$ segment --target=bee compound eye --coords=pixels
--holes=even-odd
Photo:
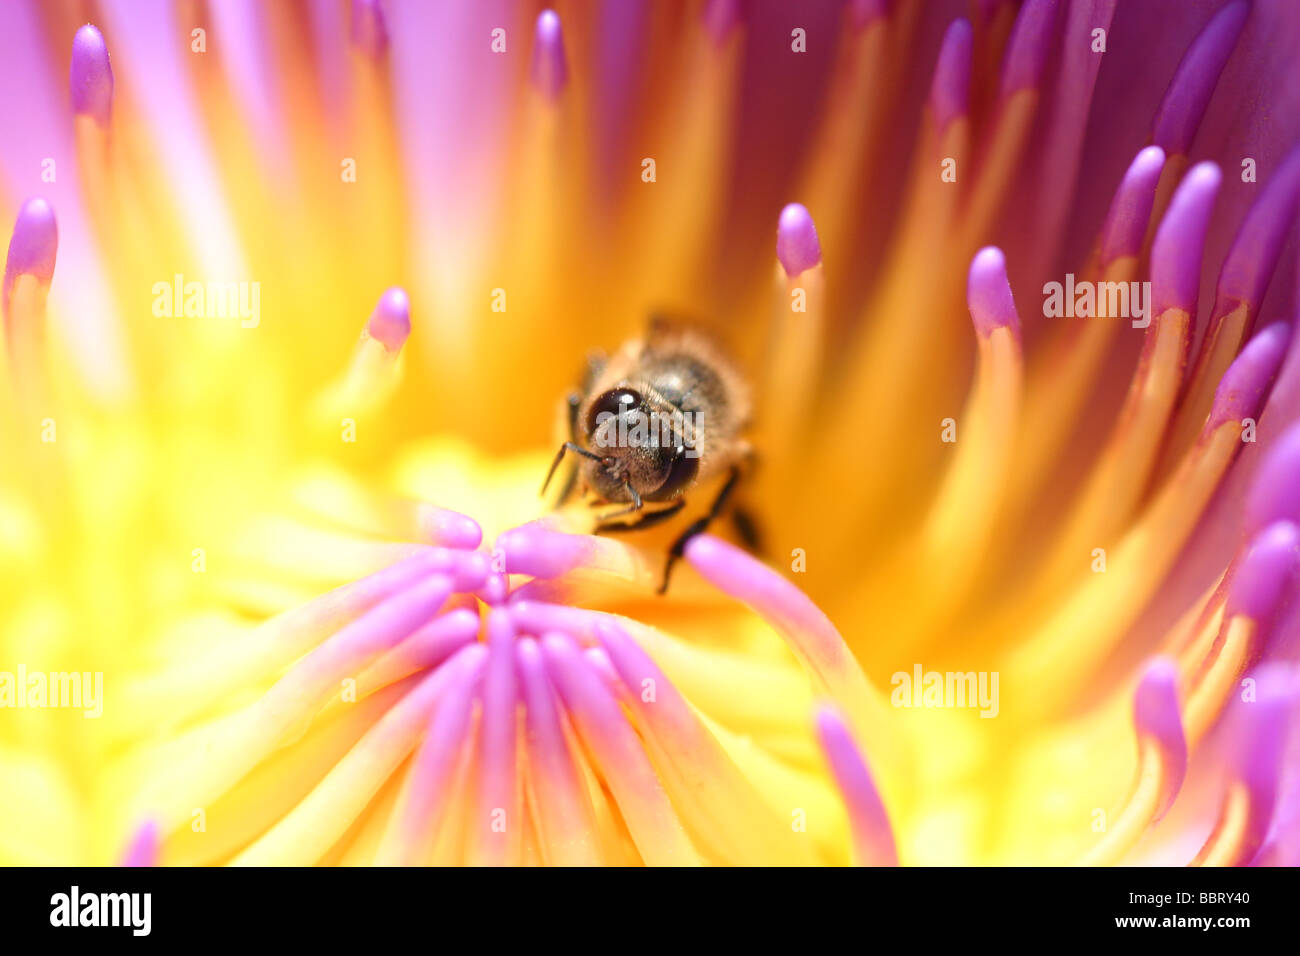
[[[618,388],[605,391],[591,403],[586,424],[588,435],[594,435],[598,427],[611,416],[618,417],[640,407],[643,401],[641,394],[634,389],[626,388]]]
[[[689,486],[698,475],[699,458],[686,452],[686,448],[677,448],[664,482],[651,493],[643,496],[646,500],[657,501],[667,500],[677,496]]]

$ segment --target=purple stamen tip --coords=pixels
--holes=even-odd
[[[1057,0],[1028,0],[1015,19],[1005,56],[1000,91],[1001,98],[1005,99],[1020,90],[1038,86],[1050,48],[1050,42],[1057,16]]]
[[[52,207],[42,198],[33,198],[26,201],[18,214],[8,249],[4,277],[4,293],[6,298],[18,275],[32,275],[48,286],[52,279],[57,254],[58,238],[57,224]]]
[[[409,297],[401,287],[391,287],[381,296],[367,323],[367,332],[390,352],[399,352],[410,334],[410,318]]]
[[[351,9],[350,28],[351,40],[355,47],[368,56],[375,58],[382,56],[387,50],[389,40],[385,17],[378,0],[353,0]]]
[[[959,18],[951,23],[945,35],[931,84],[929,101],[937,129],[942,133],[953,120],[965,114],[968,108],[972,63],[973,29],[969,21]]]
[[[800,203],[790,203],[783,208],[779,218],[776,249],[778,258],[788,276],[792,278],[821,263],[821,251],[818,237],[810,212]]]
[[[1181,787],[1186,768],[1187,750],[1177,693],[1178,673],[1176,663],[1169,658],[1159,657],[1150,663],[1141,677],[1135,694],[1134,717],[1139,737],[1154,742],[1168,771],[1168,777],[1164,782],[1163,797],[1158,815],[1163,815],[1173,801]]]
[[[854,30],[862,30],[878,20],[886,18],[889,13],[889,0],[851,0],[849,7],[850,24]]]
[[[1245,719],[1241,732],[1240,747],[1236,749],[1236,761],[1239,779],[1245,784],[1250,794],[1252,816],[1257,828],[1252,842],[1260,840],[1271,821],[1280,769],[1284,762],[1284,746],[1295,709],[1298,689],[1295,672],[1288,667],[1274,664],[1255,672],[1256,693],[1254,702],[1237,704]]]
[[[1245,530],[1253,535],[1279,519],[1300,522],[1300,423],[1285,431],[1263,458],[1247,497]]]
[[[978,335],[988,337],[998,328],[1010,328],[1015,334],[1019,335],[1019,320],[1006,271],[1006,261],[1003,252],[996,247],[988,246],[977,252],[972,261],[969,272],[967,293],[969,309]]]
[[[121,866],[126,867],[150,867],[158,865],[159,843],[158,823],[151,819],[142,824],[135,832],[122,858]]]
[[[1153,126],[1152,140],[1170,155],[1186,155],[1223,69],[1242,29],[1249,11],[1249,4],[1243,0],[1225,7],[1214,16],[1185,53],[1158,109]]]
[[[1140,151],[1129,167],[1109,209],[1103,229],[1100,250],[1100,263],[1106,265],[1122,257],[1135,256],[1140,252],[1154,202],[1156,190],[1166,159],[1164,151],[1156,146],[1149,146]]]
[[[709,0],[702,15],[705,28],[709,35],[716,44],[722,44],[741,21],[741,8],[739,0]]]
[[[1220,300],[1216,307],[1229,311],[1242,302],[1249,302],[1253,310],[1257,309],[1272,276],[1296,212],[1300,191],[1300,146],[1291,151],[1265,186],[1258,199],[1253,203],[1228,252],[1220,272],[1216,297]]]
[[[1284,520],[1270,525],[1254,538],[1247,553],[1233,575],[1228,598],[1227,616],[1244,615],[1257,621],[1265,621],[1273,614],[1293,576],[1300,558],[1300,527],[1293,522]]]
[[[1238,422],[1257,414],[1286,354],[1290,342],[1291,332],[1288,323],[1278,322],[1267,327],[1255,335],[1232,362],[1219,383],[1207,427],[1212,430],[1227,422]]]
[[[1157,317],[1170,308],[1178,308],[1190,314],[1195,312],[1199,290],[1204,242],[1222,176],[1218,167],[1213,162],[1202,162],[1193,167],[1178,186],[1153,241],[1151,260],[1153,315]]]
[[[547,9],[537,17],[531,68],[531,80],[534,88],[550,99],[557,97],[567,84],[568,71],[563,34],[560,18],[554,11]]]
[[[107,125],[110,118],[114,86],[114,81],[107,47],[102,34],[94,25],[87,24],[78,29],[74,37],[70,73],[70,89],[72,105],[76,114],[91,116],[101,127]]]

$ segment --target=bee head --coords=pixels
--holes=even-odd
[[[671,416],[652,406],[641,392],[629,387],[619,387],[603,392],[591,402],[585,423],[590,449],[601,457],[599,461],[589,461],[586,466],[586,477],[593,489],[605,500],[627,500],[629,484],[645,501],[662,501],[675,497],[688,487],[698,473],[698,455],[691,453],[679,424]]]

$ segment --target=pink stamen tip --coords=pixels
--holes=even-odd
[[[1187,155],[1222,71],[1237,41],[1249,11],[1249,3],[1236,1],[1220,10],[1191,44],[1180,63],[1157,111],[1153,126],[1152,140],[1170,155]]]
[[[847,808],[858,865],[867,866],[898,866],[897,852],[888,816],[869,769],[844,720],[832,705],[822,704],[817,710],[815,718],[816,728],[820,743]]]
[[[568,67],[561,21],[555,11],[547,9],[539,15],[536,22],[531,67],[531,81],[535,89],[550,99],[557,98],[568,82]]]
[[[1058,10],[1057,0],[1028,0],[1021,9],[1013,25],[1005,56],[999,96],[1004,100],[1019,90],[1036,87],[1040,80],[1051,46]]]
[[[1300,202],[1300,146],[1288,154],[1272,177],[1268,179],[1258,199],[1253,203],[1226,256],[1220,272],[1216,295],[1215,319],[1233,309],[1241,302],[1248,302],[1253,310],[1258,309],[1274,271]]]
[[[821,251],[818,237],[812,217],[806,207],[798,203],[790,203],[784,207],[779,217],[776,248],[777,256],[787,275],[792,278],[821,263]]]
[[[1266,621],[1271,617],[1291,583],[1300,560],[1300,526],[1291,521],[1282,520],[1268,526],[1254,538],[1247,553],[1233,575],[1230,587],[1226,612],[1228,616],[1244,615],[1258,622]]]
[[[1300,697],[1300,684],[1293,669],[1286,665],[1274,664],[1259,669],[1252,674],[1255,682],[1255,698],[1252,702],[1238,701],[1236,707],[1240,722],[1233,751],[1236,776],[1247,789],[1249,800],[1247,832],[1243,835],[1235,863],[1243,864],[1251,861],[1269,831],[1277,801],[1279,781],[1285,762],[1285,751],[1288,733],[1295,720],[1297,701]]]
[[[114,80],[107,47],[102,34],[94,25],[87,24],[78,29],[74,37],[70,73],[70,90],[72,106],[76,114],[90,116],[102,127],[107,126],[110,118],[114,87]]]
[[[1149,146],[1140,151],[1130,165],[1112,202],[1103,228],[1100,249],[1100,262],[1104,266],[1122,257],[1135,256],[1140,252],[1148,226],[1157,187],[1166,159],[1164,151],[1156,146]]]
[[[1292,331],[1287,323],[1279,322],[1265,328],[1253,337],[1229,366],[1218,386],[1207,427],[1212,430],[1227,422],[1239,422],[1258,413],[1287,353]]]
[[[592,543],[586,536],[552,532],[533,523],[513,528],[501,534],[497,540],[497,547],[504,553],[507,572],[525,574],[540,578],[552,578],[561,576],[586,562],[592,554]]]
[[[1265,453],[1247,497],[1245,530],[1252,536],[1277,520],[1287,520],[1300,523],[1300,424],[1296,424],[1282,434],[1270,450]]]
[[[7,299],[13,284],[20,275],[32,275],[46,285],[51,282],[54,271],[58,244],[58,231],[53,209],[43,198],[31,198],[24,203],[16,219],[8,250],[4,276],[4,295]]]
[[[945,34],[930,88],[929,101],[937,130],[942,134],[951,122],[967,113],[972,66],[973,29],[968,20],[960,18],[953,21]]]
[[[1152,661],[1143,673],[1136,690],[1134,702],[1134,721],[1140,738],[1155,744],[1159,751],[1166,773],[1157,819],[1166,812],[1179,792],[1185,775],[1187,760],[1187,748],[1177,693],[1178,671],[1176,663],[1169,658],[1161,657]]]
[[[1010,328],[1018,337],[1020,324],[1006,270],[1005,255],[996,247],[990,246],[982,249],[973,257],[969,272],[967,292],[968,306],[977,334],[986,338],[999,328]]]
[[[458,512],[430,505],[426,505],[422,507],[418,522],[423,542],[439,546],[472,551],[478,547],[482,540],[482,532],[480,526],[471,518]]]
[[[721,45],[741,22],[741,6],[739,0],[708,0],[703,15],[704,27],[715,44]]]
[[[1199,292],[1204,244],[1216,196],[1222,178],[1219,168],[1212,162],[1202,162],[1193,167],[1182,180],[1174,194],[1154,238],[1151,255],[1153,314],[1156,318],[1171,307],[1191,314],[1195,313]]]
[[[389,41],[386,20],[378,0],[353,0],[351,8],[350,33],[353,45],[367,56],[377,59],[386,53]]]
[[[855,30],[861,30],[880,20],[885,19],[889,14],[889,0],[850,0],[849,9],[850,25]]]
[[[121,861],[121,867],[157,867],[160,848],[160,838],[157,822],[151,819],[144,822],[134,833]]]
[[[396,353],[402,348],[410,333],[410,307],[408,294],[401,287],[391,287],[382,294],[367,323],[367,332],[390,352]]]

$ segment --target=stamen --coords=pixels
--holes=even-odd
[[[1279,436],[1271,449],[1265,454],[1255,475],[1245,503],[1243,527],[1247,535],[1252,537],[1277,520],[1300,522],[1300,423],[1289,428]]]
[[[1134,718],[1138,739],[1138,766],[1132,792],[1123,808],[1112,820],[1103,838],[1081,861],[1082,865],[1095,866],[1116,863],[1138,842],[1152,824],[1159,820],[1172,804],[1182,786],[1187,764],[1187,746],[1180,717],[1177,689],[1178,674],[1176,664],[1168,658],[1158,658],[1147,666],[1135,693]]]
[[[906,768],[907,761],[894,730],[895,718],[882,695],[868,681],[835,627],[820,609],[793,584],[740,549],[708,534],[699,534],[688,542],[683,553],[691,565],[716,587],[752,608],[779,632],[808,673],[817,689],[840,705],[850,715],[860,738],[871,741],[871,748],[880,764],[892,770]]]
[[[159,836],[157,822],[151,819],[144,822],[135,832],[122,858],[120,865],[124,867],[148,867],[157,866],[159,861]]]
[[[1214,385],[1231,362],[1244,338],[1249,335],[1279,258],[1300,198],[1300,149],[1294,149],[1265,186],[1260,196],[1251,207],[1226,256],[1219,274],[1213,309],[1187,389],[1181,403],[1176,430],[1166,450],[1166,468],[1185,451],[1210,404]]]
[[[931,84],[928,101],[937,134],[942,137],[951,123],[960,118],[968,115],[970,104],[970,90],[972,63],[973,28],[968,20],[958,18],[951,23],[945,34]]]
[[[482,644],[473,644],[463,649],[437,671],[443,687],[427,734],[408,771],[403,789],[375,857],[375,865],[419,865],[429,861],[441,828],[447,825],[447,811],[451,803],[464,749],[470,738],[472,710],[489,652]]]
[[[1190,315],[1195,314],[1199,289],[1204,243],[1215,199],[1222,177],[1218,168],[1213,162],[1203,162],[1192,168],[1179,186],[1169,207],[1157,230],[1151,254],[1152,312],[1158,319],[1168,310],[1177,309]]]
[[[565,734],[555,693],[547,678],[540,649],[534,639],[525,637],[516,642],[516,656],[525,707],[525,733],[531,813],[536,823],[544,861],[549,865],[572,866],[601,865],[602,859],[592,805]]]
[[[377,60],[384,56],[388,49],[389,40],[386,20],[379,0],[352,0],[350,23],[350,36],[353,46],[370,58]]]
[[[1300,529],[1291,521],[1278,521],[1254,538],[1242,559],[1234,564],[1222,627],[1189,684],[1185,718],[1189,743],[1195,744],[1211,726],[1237,685],[1237,681],[1251,659],[1259,657],[1259,638],[1293,580],[1300,557]]]
[[[373,311],[352,354],[348,367],[341,377],[326,387],[315,399],[312,413],[319,427],[337,429],[343,417],[355,418],[373,411],[387,400],[401,382],[402,368],[398,360],[402,348],[410,333],[410,299],[402,288],[393,287],[383,293]]]
[[[326,775],[299,804],[231,862],[237,866],[309,865],[316,862],[350,827],[389,778],[413,750],[456,670],[444,666],[428,676],[389,709]]]
[[[531,66],[531,81],[534,89],[551,101],[556,100],[568,82],[568,70],[562,29],[559,16],[552,9],[543,11],[537,18],[534,35]]]
[[[742,18],[740,0],[707,0],[703,15],[703,22],[706,31],[714,43],[721,46],[739,25]]]
[[[1244,25],[1249,11],[1249,3],[1235,2],[1222,8],[1210,21],[1189,47],[1180,63],[1157,111],[1153,126],[1152,141],[1172,157],[1187,155],[1213,92]]]
[[[72,106],[76,115],[88,117],[103,129],[110,123],[114,84],[108,51],[102,34],[94,25],[86,24],[79,29],[74,36],[70,73],[70,87]]]
[[[485,672],[479,751],[478,808],[470,843],[474,861],[490,865],[516,865],[520,858],[522,834],[525,822],[516,771],[518,761],[516,738],[518,691],[515,669],[515,631],[513,619],[504,608],[494,608],[489,614],[487,624],[488,659]]]
[[[807,209],[799,203],[791,203],[784,207],[779,218],[777,234],[777,256],[787,275],[794,280],[802,273],[821,264],[821,250],[813,220]]]
[[[541,640],[547,672],[560,695],[586,747],[591,751],[616,802],[637,850],[647,865],[697,865],[701,862],[641,744],[619,708],[618,703],[571,640],[551,634]]]
[[[888,816],[869,769],[846,723],[832,705],[822,705],[816,712],[816,726],[819,739],[848,811],[853,840],[855,863],[860,866],[898,866],[898,857]]]
[[[1240,724],[1231,756],[1232,777],[1216,827],[1192,863],[1197,866],[1233,866],[1250,864],[1268,833],[1273,815],[1289,726],[1293,720],[1298,695],[1294,673],[1288,668],[1276,665],[1255,674],[1255,700],[1239,703],[1236,709]]]
[[[1026,89],[1037,89],[1050,51],[1058,13],[1056,0],[1028,0],[1021,9],[1013,27],[1005,56],[1000,86],[1000,97],[1004,102],[1017,92]]]
[[[596,624],[596,635],[626,694],[626,702],[642,729],[642,735],[659,768],[671,781],[674,790],[691,795],[682,812],[697,810],[691,831],[729,865],[813,863],[806,842],[793,839],[789,824],[775,815],[678,691],[647,654],[623,630],[612,624],[601,622]]]

